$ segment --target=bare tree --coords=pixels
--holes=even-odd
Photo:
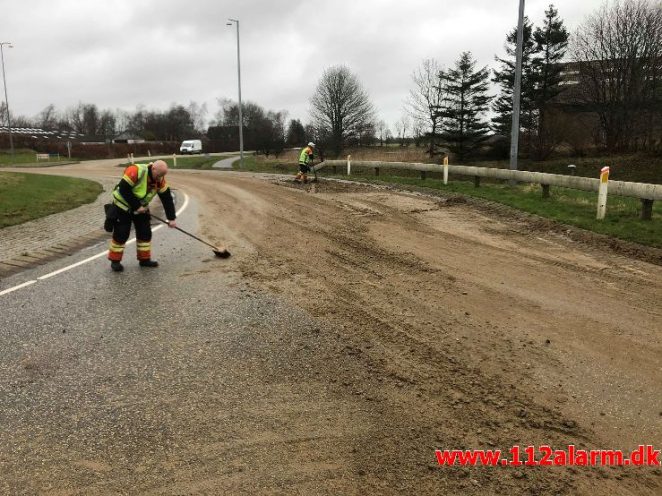
[[[194,129],[201,134],[205,132],[206,128],[206,118],[208,111],[206,102],[201,105],[196,102],[191,101],[187,109],[190,115],[194,125]]]
[[[0,102],[0,126],[7,126],[7,107],[4,101]],[[11,113],[10,116],[11,118]]]
[[[640,137],[650,145],[655,124],[659,125],[662,100],[662,2],[655,0],[625,0],[611,5],[606,3],[595,13],[587,18],[584,24],[577,30],[572,47],[572,55],[578,66],[579,80],[577,87],[577,101],[581,110],[593,112],[597,115],[602,132],[604,145],[611,152],[633,148]]]
[[[412,120],[412,137],[414,141],[416,147],[419,147],[424,138],[425,133],[426,135],[424,124],[422,121],[416,120]]]
[[[58,125],[58,117],[55,106],[54,104],[49,104],[39,113],[35,120],[38,127],[43,129],[52,130],[57,129]]]
[[[408,113],[416,123],[416,127],[423,127],[430,139],[428,153],[432,156],[437,138],[444,122],[438,112],[438,108],[442,105],[445,96],[441,82],[441,76],[444,70],[435,59],[425,59],[411,76],[416,88],[411,89],[406,104],[406,108]]]
[[[348,140],[354,139],[358,140],[361,132],[368,124],[374,120],[374,108],[367,93],[356,76],[345,66],[334,66],[325,70],[311,99],[311,117],[320,134],[329,135],[331,139],[331,146],[335,154],[339,156]]]
[[[98,127],[97,132],[98,135],[103,136],[107,139],[111,139],[117,134],[116,121],[116,116],[112,112],[108,110],[103,110],[100,115]]]
[[[405,146],[406,142],[407,135],[407,131],[410,126],[410,118],[406,115],[404,115],[396,122],[395,127],[396,131],[400,140],[400,146]]]
[[[75,107],[71,107],[67,110],[65,119],[67,123],[67,127],[78,133],[93,136],[102,133],[101,122],[101,115],[98,108],[95,104],[86,104],[79,102]]]
[[[130,126],[131,117],[130,113],[124,110],[120,109],[116,109],[114,114],[115,116],[116,129],[118,133],[120,133],[128,130]]]
[[[384,120],[381,120],[377,122],[376,129],[377,137],[380,143],[380,147],[381,145],[382,147],[387,139],[387,134],[389,133],[389,129],[388,126]]]

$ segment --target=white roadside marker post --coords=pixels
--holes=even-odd
[[[351,163],[350,158],[351,160],[351,155],[348,155],[347,158],[347,175],[349,176],[351,172]]]
[[[443,179],[444,185],[448,185],[448,156],[445,156],[443,160]]]
[[[176,154],[173,153],[173,167],[176,168],[177,166],[177,159]]]
[[[600,177],[600,181],[598,195],[597,213],[596,220],[603,220],[605,216],[606,210],[607,199],[608,191],[608,181],[610,168],[607,166],[601,169]]]

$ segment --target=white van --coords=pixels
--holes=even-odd
[[[202,153],[202,145],[201,140],[186,140],[181,143],[180,149],[180,154],[189,154]]]

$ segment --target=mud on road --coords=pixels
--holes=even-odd
[[[246,339],[260,339],[259,356],[249,357],[251,348],[210,350],[205,361],[197,360],[193,394],[201,397],[195,430],[183,430],[188,423],[168,412],[176,422],[168,426],[177,457],[159,458],[159,447],[145,446],[135,457],[150,467],[168,467],[165,481],[136,484],[140,474],[124,474],[112,487],[154,488],[152,494],[268,493],[279,494],[662,494],[662,469],[649,467],[439,467],[435,461],[434,449],[510,449],[513,445],[633,450],[640,444],[662,445],[662,267],[574,240],[558,231],[462,201],[359,185],[324,182],[299,187],[277,176],[173,170],[169,182],[197,200],[201,235],[219,244],[227,244],[233,255],[230,265],[210,266],[195,277],[210,278],[215,270],[235,272],[236,279],[264,297],[246,328]],[[257,329],[268,311],[268,298],[313,322],[283,330]],[[117,169],[91,164],[47,172],[88,177],[117,175]],[[201,379],[218,365],[216,355],[231,361],[233,371],[219,382]],[[155,468],[152,475],[158,479],[165,468]],[[222,412],[223,400],[233,410]]]
[[[340,393],[358,398],[370,411],[378,412],[379,426],[359,448],[352,467],[339,465],[339,470],[357,474],[362,486],[417,493],[536,494],[659,494],[662,489],[662,471],[658,468],[442,468],[435,465],[434,449],[483,449],[546,444],[559,449],[571,444],[584,448],[631,450],[641,444],[662,445],[662,312],[662,268],[574,242],[555,232],[542,232],[521,221],[513,221],[460,202],[383,189],[326,182],[296,188],[287,180],[230,176],[212,182],[208,175],[189,175],[176,180],[204,205],[201,222],[205,235],[234,244],[241,273],[256,288],[274,293],[332,326],[336,351],[353,364],[349,378],[345,370],[330,371]]]

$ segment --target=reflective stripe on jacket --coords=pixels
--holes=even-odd
[[[148,189],[149,176],[148,169],[148,164],[136,164],[126,168],[122,179],[124,180],[132,186],[132,192],[140,202],[142,206],[147,206],[158,192],[156,187]],[[118,184],[113,191],[114,202],[118,207],[126,211],[132,210],[129,204],[121,195]],[[134,181],[128,173],[130,167],[137,167],[137,179]]]
[[[299,159],[299,164],[302,165],[308,165],[313,155],[313,151],[311,147],[309,146],[305,146],[307,147],[303,148],[300,154]]]

